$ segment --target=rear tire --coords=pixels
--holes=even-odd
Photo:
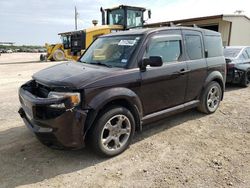
[[[40,54],[40,61],[46,61],[46,55],[42,54]]]
[[[87,143],[93,151],[99,155],[106,157],[112,157],[117,155],[125,151],[130,144],[132,140],[135,130],[135,122],[134,118],[132,114],[127,108],[121,107],[116,106],[114,107],[108,108],[100,115],[88,134]]]
[[[198,106],[198,110],[201,112],[208,114],[214,113],[217,109],[219,106],[222,96],[222,91],[221,87],[218,82],[213,81],[212,82],[208,84],[208,85],[203,92],[200,99],[200,105]]]
[[[61,61],[65,60],[65,55],[63,51],[59,49],[57,50],[53,53],[53,59],[56,61]]]

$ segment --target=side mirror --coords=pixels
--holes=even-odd
[[[149,8],[148,13],[148,19],[151,19],[151,10]]]
[[[148,65],[152,67],[159,67],[163,65],[163,62],[161,57],[159,56],[151,56],[148,58],[144,58],[141,63],[140,66],[141,70],[144,71],[146,70],[146,68]]]

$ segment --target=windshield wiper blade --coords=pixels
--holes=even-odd
[[[89,64],[99,65],[104,66],[111,68],[113,66],[109,65],[105,64],[106,63],[96,62],[90,62]]]

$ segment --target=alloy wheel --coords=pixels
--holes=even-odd
[[[119,150],[124,146],[125,146],[129,139],[131,132],[131,123],[129,119],[129,118],[124,115],[115,115],[108,120],[104,126],[101,135],[101,143],[103,148],[108,151],[114,151]]]
[[[213,86],[209,91],[208,95],[207,96],[207,106],[209,110],[209,111],[213,112],[218,108],[220,101],[220,97],[221,99],[219,88],[217,86]]]

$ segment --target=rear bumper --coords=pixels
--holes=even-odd
[[[63,101],[59,99],[52,101],[51,99],[43,98],[38,98],[22,88],[20,88],[19,92],[19,96],[21,107],[18,111],[23,120],[26,125],[37,137],[43,144],[54,147],[61,148],[78,149],[84,147],[84,126],[87,115],[87,111],[85,111],[75,108],[69,111],[63,110],[58,111],[48,106],[51,104],[58,104]]]

